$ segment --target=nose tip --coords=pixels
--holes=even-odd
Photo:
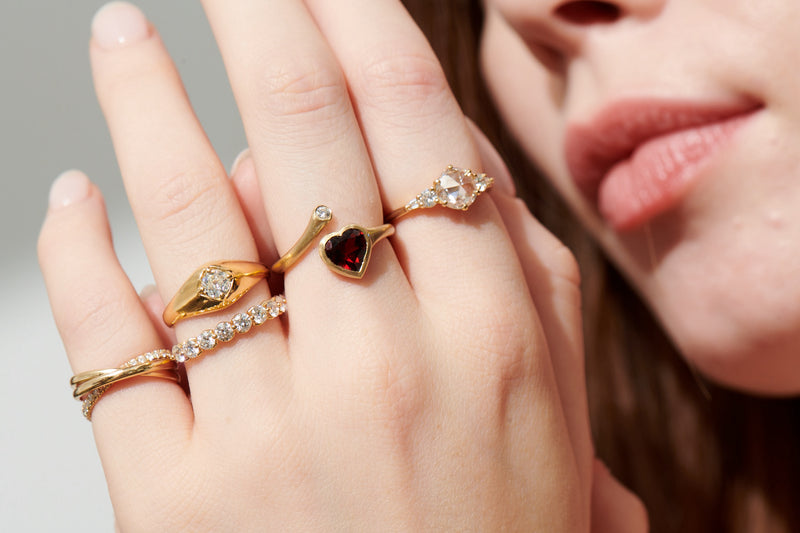
[[[578,26],[584,26],[598,24],[609,24],[615,22],[624,15],[618,5],[609,2],[588,0],[567,1],[559,6],[553,12],[556,17],[567,23]]]

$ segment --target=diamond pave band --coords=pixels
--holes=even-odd
[[[229,342],[238,334],[246,333],[253,328],[282,315],[286,310],[286,298],[282,295],[278,295],[249,308],[246,312],[238,313],[229,320],[218,323],[216,327],[202,331],[199,335],[174,345],[171,350],[156,350],[134,357],[117,368],[83,372],[72,377],[70,382],[73,387],[73,396],[82,402],[82,414],[91,421],[93,409],[104,393],[116,382],[138,376],[156,377],[178,381],[176,370],[176,363],[184,363],[216,348],[222,343]]]
[[[386,218],[386,222],[393,222],[397,219],[413,211],[430,208],[440,205],[455,210],[467,210],[481,193],[492,187],[494,179],[483,173],[479,174],[467,169],[462,169],[449,165],[434,182],[432,186],[424,190],[404,206],[390,213]]]

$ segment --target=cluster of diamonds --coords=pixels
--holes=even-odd
[[[82,414],[87,420],[91,420],[92,411],[95,405],[100,398],[108,389],[111,385],[105,385],[93,390],[83,399],[82,404]]]
[[[170,355],[175,361],[182,363],[198,357],[203,353],[213,350],[222,342],[229,342],[238,334],[246,333],[254,326],[260,325],[283,314],[286,310],[286,300],[284,296],[278,295],[249,308],[246,312],[235,315],[232,319],[218,323],[215,328],[205,330],[196,337],[188,339],[173,346]]]
[[[480,193],[485,191],[492,186],[494,179],[484,174],[477,174],[470,170],[448,166],[434,182],[431,187],[423,191],[405,206],[406,211],[428,208],[438,205],[457,210],[465,210],[470,207]]]
[[[234,286],[235,276],[233,272],[227,269],[214,265],[204,268],[200,276],[200,286],[201,294],[212,300],[221,301],[225,299],[231,292]]]

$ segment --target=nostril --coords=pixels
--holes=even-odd
[[[620,18],[621,14],[621,10],[617,5],[602,1],[578,0],[567,2],[559,6],[555,11],[556,16],[568,22],[578,25],[605,24],[614,22]]]

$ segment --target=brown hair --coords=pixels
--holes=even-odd
[[[403,0],[435,49],[462,108],[487,134],[503,155],[534,215],[573,250],[582,268],[587,381],[593,435],[598,455],[614,474],[641,497],[649,511],[652,532],[800,532],[800,399],[765,399],[739,394],[705,382],[688,368],[645,306],[591,240],[505,130],[480,79],[477,55],[483,16],[478,0]]]

